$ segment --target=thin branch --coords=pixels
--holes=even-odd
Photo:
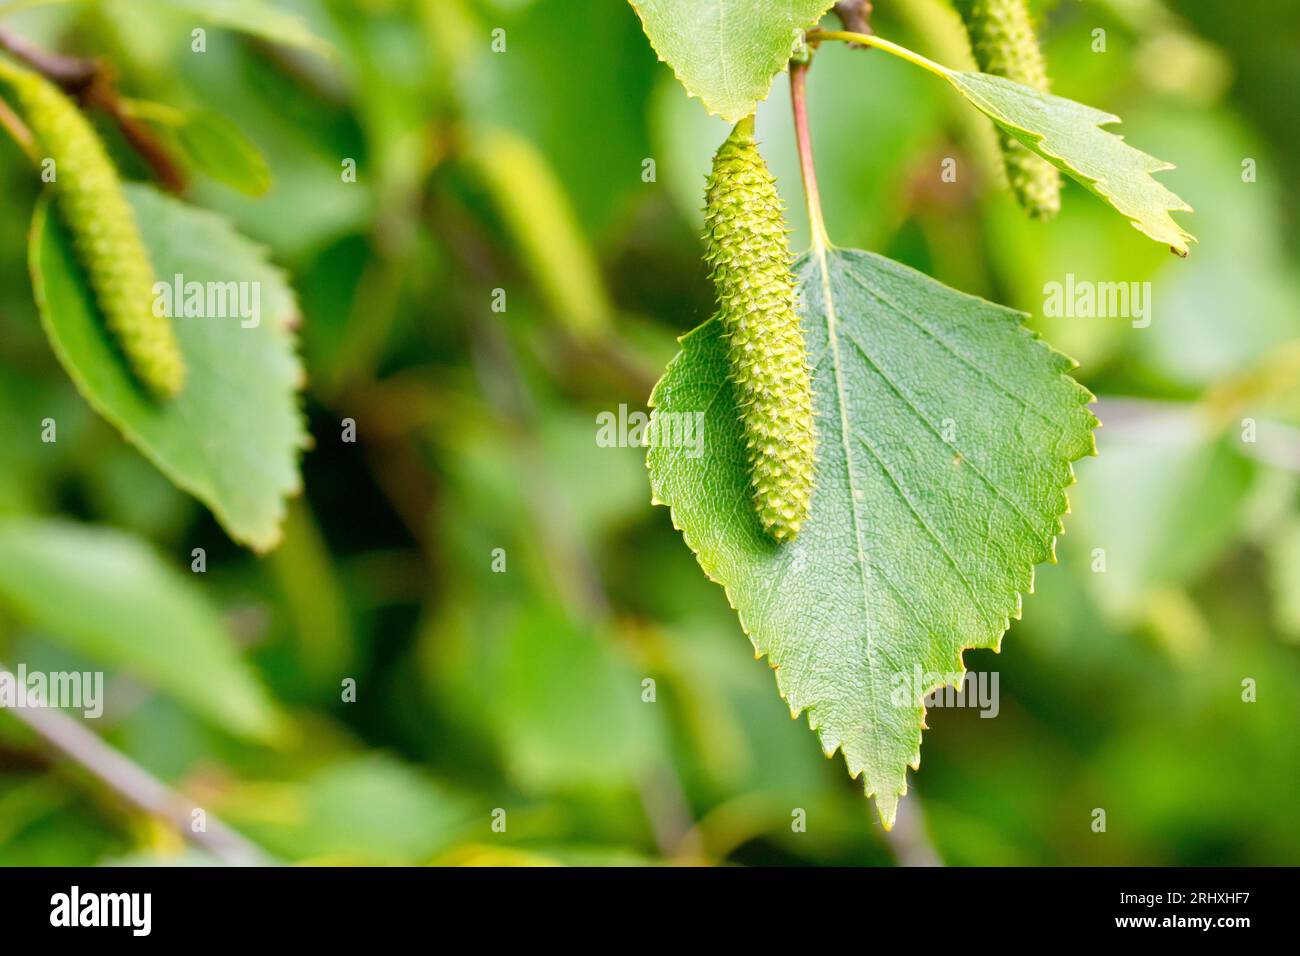
[[[1208,437],[1220,436],[1229,424],[1223,412],[1210,409],[1205,402],[1186,402],[1124,397],[1108,397],[1101,394],[1094,405],[1094,413],[1105,422],[1107,432],[1140,441],[1156,442],[1176,429],[1189,427],[1198,420]],[[1263,417],[1256,422],[1255,441],[1240,441],[1234,446],[1239,453],[1262,463],[1300,474],[1300,428]],[[1243,407],[1233,412],[1248,418]]]
[[[79,93],[92,82],[100,69],[98,63],[92,60],[64,55],[46,51],[5,27],[0,27],[0,49],[4,50],[58,85],[68,93]]]
[[[914,794],[908,800],[900,802],[894,828],[884,833],[884,839],[900,867],[940,867],[944,864],[928,835],[919,794]]]
[[[0,98],[0,128],[4,129],[19,146],[35,166],[39,166],[42,158],[33,135],[27,126],[2,98]]]
[[[227,864],[235,866],[270,865],[276,862],[263,850],[211,814],[206,813],[206,831],[195,832],[191,825],[191,813],[195,809],[193,801],[168,787],[147,771],[71,717],[55,709],[42,706],[21,706],[4,709],[65,757],[94,776],[129,803],[144,811],[169,822],[193,842]],[[18,686],[17,678],[1,663],[0,671]]]
[[[657,847],[664,857],[680,864],[695,864],[703,859],[690,805],[682,784],[673,766],[666,760],[655,760],[639,777],[637,783],[639,795]]]

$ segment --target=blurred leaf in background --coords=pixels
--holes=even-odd
[[[142,114],[190,180],[178,201],[132,185],[162,271],[256,272],[263,281],[263,336],[298,314],[296,359],[286,335],[264,352],[241,330],[211,364],[208,401],[240,463],[99,395],[106,384],[50,347],[27,273],[28,233],[42,184],[16,146],[0,147],[0,662],[107,672],[108,708],[90,730],[283,862],[372,864],[705,863],[885,864],[935,858],[953,864],[1297,864],[1300,838],[1292,794],[1299,775],[1300,395],[1292,353],[1300,339],[1300,222],[1285,173],[1300,161],[1295,89],[1300,12],[1265,3],[1159,2],[1035,3],[1056,94],[1123,116],[1127,143],[1178,164],[1160,179],[1197,209],[1191,258],[1176,260],[1071,181],[1056,221],[1028,222],[1000,182],[990,125],[942,83],[876,51],[822,48],[809,74],[809,107],[828,228],[838,241],[893,257],[954,287],[1031,313],[1030,326],[1082,363],[1077,377],[1099,397],[1098,457],[1080,464],[1067,531],[998,654],[969,651],[967,667],[999,675],[998,717],[967,708],[931,708],[924,761],[894,833],[885,836],[856,786],[789,714],[717,586],[705,580],[651,495],[636,441],[601,442],[598,415],[640,412],[678,337],[714,311],[699,238],[704,175],[727,126],[691,99],[650,47],[633,7],[608,0],[237,0],[68,2],[0,10],[0,25],[49,50],[111,62],[122,97],[205,119],[195,136]],[[215,862],[31,734],[12,714],[0,714],[0,863]],[[969,68],[960,24],[944,0],[878,0],[873,28],[953,68]],[[1047,287],[1074,279],[1150,283],[1151,322],[1045,315]],[[808,245],[784,76],[758,110],[758,138],[787,201],[794,249]],[[94,118],[125,177],[148,183],[152,169],[100,112]],[[73,271],[49,269],[48,292],[85,304]],[[57,442],[40,441],[44,418],[58,421]],[[1106,833],[1090,829],[1096,807],[1109,813]],[[54,229],[38,249],[60,253]]]

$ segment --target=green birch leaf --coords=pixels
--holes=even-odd
[[[1196,239],[1173,220],[1169,212],[1193,210],[1184,200],[1152,177],[1152,173],[1173,169],[1173,165],[1129,146],[1122,137],[1101,128],[1121,121],[1117,116],[986,73],[943,70],[943,75],[977,108],[991,118],[1002,130],[1082,184],[1127,218],[1135,228],[1184,257],[1188,254],[1188,242]]]
[[[262,552],[279,542],[286,498],[301,490],[297,459],[307,440],[297,395],[304,379],[291,328],[298,318],[297,303],[284,275],[266,261],[263,250],[235,232],[224,218],[168,198],[145,186],[126,187],[159,280],[173,284],[175,276],[213,288],[230,283],[247,283],[248,305],[258,302],[258,322],[240,317],[180,317],[172,319],[189,374],[182,393],[166,401],[154,401],[136,383],[110,337],[75,258],[67,232],[42,199],[34,217],[29,252],[33,286],[43,325],[61,363],[85,399],[175,484],[208,505],[232,538]]]
[[[806,254],[795,266],[803,299],[802,318],[813,374],[817,456],[811,517],[795,541],[780,546],[764,535],[749,499],[746,459],[721,326],[715,318],[682,338],[682,349],[654,390],[647,462],[655,501],[666,505],[706,574],[724,587],[759,655],[766,655],[793,715],[806,711],[827,755],[842,749],[852,776],[862,775],[886,826],[892,825],[898,799],[906,790],[906,766],[919,767],[924,691],[961,678],[963,648],[997,648],[1011,617],[1020,615],[1021,593],[1032,591],[1034,564],[1052,559],[1073,476],[1072,461],[1094,452],[1089,393],[1066,374],[1073,364],[1022,327],[1025,315],[948,288],[911,269],[864,251],[831,250]]]
[[[815,23],[833,6],[834,0],[630,0],[658,57],[671,67],[689,95],[700,98],[708,111],[733,123],[754,112],[757,104],[767,97],[774,75],[785,69],[804,29]]]
[[[285,719],[237,648],[215,608],[189,575],[167,565],[141,540],[114,529],[79,524],[61,519],[16,518],[0,520],[0,604],[27,627],[96,661],[114,667],[175,698],[196,713],[235,734],[271,742],[287,730]]]

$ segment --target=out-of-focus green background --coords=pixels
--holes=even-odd
[[[1001,186],[987,126],[941,82],[881,53],[824,48],[810,71],[811,119],[828,228],[836,243],[884,252],[960,289],[1039,314],[1048,281],[1150,281],[1151,327],[1116,319],[1032,319],[1100,398],[1099,458],[1081,462],[1064,536],[998,654],[967,652],[968,667],[999,672],[1000,714],[934,709],[897,831],[886,836],[859,787],[788,711],[717,587],[704,579],[662,508],[651,508],[641,449],[598,445],[598,414],[641,409],[678,336],[711,314],[699,236],[704,172],[727,128],[688,97],[650,50],[633,10],[618,0],[299,0],[286,3],[0,2],[0,23],[54,51],[108,57],[130,96],[225,114],[267,158],[274,185],[254,199],[198,174],[185,198],[228,216],[288,271],[301,300],[307,413],[315,440],[281,548],[261,559],[230,543],[209,513],[159,475],[80,399],[41,333],[26,272],[25,234],[40,183],[12,142],[0,146],[0,517],[53,516],[120,529],[143,543],[215,609],[288,719],[289,731],[273,744],[250,742],[184,702],[223,691],[211,673],[184,671],[164,691],[137,676],[188,639],[184,632],[142,636],[137,658],[87,656],[0,597],[0,661],[36,668],[107,670],[109,709],[92,730],[281,861],[363,863],[607,863],[1300,864],[1300,220],[1293,179],[1300,164],[1300,8],[1265,2],[1101,0],[1036,4],[1055,92],[1120,114],[1128,142],[1178,165],[1160,178],[1197,209],[1182,220],[1201,241],[1179,261],[1072,182],[1054,223],[1028,223]],[[142,815],[0,711],[0,864],[204,861],[178,832]],[[943,0],[877,0],[876,30],[953,66],[970,54]],[[796,249],[807,240],[784,78],[759,111],[759,139],[786,196]],[[297,36],[304,26],[333,52],[266,39],[269,27]],[[126,174],[147,179],[143,165],[113,143]],[[60,421],[56,446],[38,440],[44,416]],[[191,53],[190,29],[207,26],[207,53]],[[194,547],[207,549],[207,573],[189,573]],[[958,159],[958,182],[939,179],[944,158]],[[343,159],[356,159],[358,182],[340,182]],[[344,418],[356,420],[357,443],[340,441]],[[343,679],[356,680],[356,702],[341,700]]]

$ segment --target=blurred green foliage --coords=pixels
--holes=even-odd
[[[1,24],[50,49],[111,60],[125,96],[215,118],[191,142],[189,202],[224,214],[288,273],[299,297],[311,448],[279,549],[260,558],[232,543],[205,509],[170,484],[85,405],[44,340],[26,276],[26,233],[40,186],[19,149],[0,145],[0,662],[108,671],[109,708],[93,730],[281,860],[356,863],[891,863],[931,850],[949,864],[1297,864],[1300,854],[1294,791],[1300,770],[1300,220],[1287,174],[1300,160],[1300,10],[1249,0],[1225,15],[1212,0],[1037,3],[1054,92],[1122,115],[1128,142],[1179,164],[1161,178],[1195,207],[1191,259],[1177,261],[1072,182],[1057,221],[1029,223],[999,183],[987,125],[942,84],[876,52],[825,48],[810,71],[811,119],[828,228],[835,242],[888,254],[956,287],[1035,314],[1030,324],[1082,363],[1077,376],[1100,397],[1099,457],[1080,463],[1065,534],[999,654],[967,652],[969,668],[1000,671],[1000,714],[936,708],[896,833],[885,837],[857,786],[789,713],[730,610],[649,496],[640,448],[598,446],[596,414],[643,405],[679,334],[709,318],[712,305],[698,238],[704,172],[727,127],[688,98],[650,49],[631,8],[610,0],[294,0],[280,4],[101,1],[0,5]],[[0,864],[209,861],[0,714]],[[1042,317],[1043,286],[1065,278],[1152,283],[1153,322]],[[961,29],[942,0],[878,0],[876,30],[956,67]],[[784,76],[758,112],[759,138],[788,203],[795,249],[807,244]],[[149,172],[121,141],[110,138],[121,167],[135,179]],[[958,158],[958,182],[940,182],[943,158]],[[44,417],[58,420],[58,443],[39,440]],[[190,51],[194,26],[207,26],[206,53]],[[192,548],[206,549],[207,572],[190,574]],[[356,420],[356,443],[341,441],[344,418]],[[1106,833],[1091,830],[1096,807],[1107,809]]]

